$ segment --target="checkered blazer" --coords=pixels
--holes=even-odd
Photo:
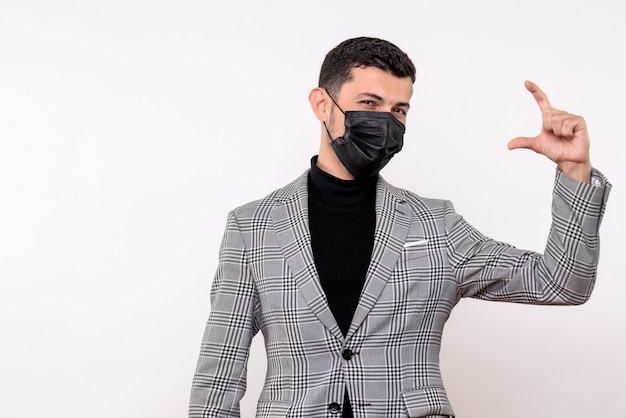
[[[579,183],[557,171],[553,201],[553,222],[544,254],[521,250],[483,236],[454,211],[452,204],[446,200],[427,199],[394,187],[381,178],[377,186],[375,243],[364,287],[348,333],[343,336],[329,308],[315,268],[308,225],[307,203],[307,172],[287,186],[258,201],[239,207],[229,214],[211,294],[211,310],[192,387],[189,417],[239,417],[239,402],[245,391],[248,353],[253,336],[260,329],[264,336],[267,359],[267,375],[257,408],[258,417],[337,417],[347,386],[355,417],[421,417],[431,415],[455,415],[444,390],[438,362],[443,326],[460,297],[537,304],[581,304],[588,299],[594,285],[599,251],[598,230],[611,185],[594,169],[594,176],[600,179],[600,187]]]

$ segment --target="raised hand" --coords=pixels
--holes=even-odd
[[[508,145],[508,149],[527,148],[544,155],[556,163],[559,169],[571,177],[586,183],[590,183],[591,165],[589,155],[589,148],[590,144],[587,126],[583,118],[552,107],[545,93],[534,83],[526,81],[525,86],[535,99],[542,113],[542,128],[540,134],[534,137],[518,137],[511,140]]]

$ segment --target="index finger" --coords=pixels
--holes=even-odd
[[[533,96],[537,103],[539,107],[542,111],[548,109],[552,108],[552,107],[548,99],[546,94],[534,83],[528,80],[525,81],[525,86],[527,89]]]

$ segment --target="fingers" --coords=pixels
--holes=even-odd
[[[567,173],[563,167],[574,165],[579,166],[583,162],[587,170],[589,163],[589,137],[584,119],[580,116],[574,115],[552,107],[545,93],[534,83],[526,81],[525,86],[532,95],[540,108],[542,116],[542,131],[535,137],[518,137],[511,140],[508,145],[509,149],[525,148],[544,155],[558,164],[560,169]]]
[[[566,112],[553,109],[555,113],[548,112],[544,113],[543,118],[544,129],[559,137],[570,139],[574,137],[575,133],[585,129],[585,122],[583,118],[579,116],[570,114]]]
[[[552,108],[552,107],[548,99],[546,94],[534,83],[526,79],[525,84],[526,89],[532,94],[539,107],[542,111],[547,110]]]
[[[573,138],[575,133],[585,129],[585,122],[583,118],[579,116],[570,114],[564,111],[553,108],[548,99],[546,94],[533,82],[526,80],[525,85],[528,91],[532,94],[542,113],[543,130],[554,133],[557,136],[565,138]]]

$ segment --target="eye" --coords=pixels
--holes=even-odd
[[[359,103],[366,105],[365,106],[371,107],[376,105],[374,101],[368,100],[363,100]]]
[[[397,113],[403,116],[406,116],[407,112],[405,109],[401,108],[393,108],[392,111],[393,113]]]

